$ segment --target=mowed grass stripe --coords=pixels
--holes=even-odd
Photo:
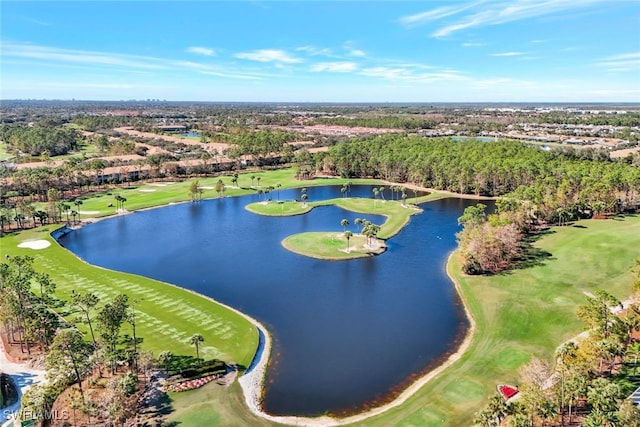
[[[189,338],[196,333],[202,334],[205,340],[201,348],[204,357],[218,357],[248,366],[252,359],[258,344],[257,330],[249,321],[237,313],[207,298],[169,284],[134,275],[91,266],[60,246],[41,228],[1,237],[0,241],[1,249],[0,256],[30,255],[34,257],[36,269],[48,273],[57,286],[56,297],[68,301],[72,290],[83,293],[92,292],[102,298],[97,309],[121,293],[128,295],[138,314],[136,334],[143,339],[142,347],[156,354],[167,349],[175,354],[193,354],[195,349],[189,342]],[[38,250],[16,247],[22,241],[46,238],[53,244],[46,249]],[[59,310],[70,321],[78,318],[80,313],[67,305]],[[131,326],[125,323],[121,333],[132,335]],[[88,328],[80,323],[78,327],[86,332]],[[53,231],[56,227],[50,226],[46,231]],[[39,288],[35,287],[34,292],[39,293]]]

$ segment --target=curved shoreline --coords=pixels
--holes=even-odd
[[[257,320],[247,314],[220,302],[215,299],[167,282],[160,282],[185,290],[226,308],[243,317],[255,326],[259,335],[264,337],[264,342],[261,346],[260,340],[250,367],[243,375],[238,378],[248,409],[255,415],[266,420],[286,425],[317,426],[338,426],[359,422],[384,413],[403,404],[426,384],[438,376],[455,362],[464,354],[470,345],[475,331],[476,325],[462,292],[459,284],[451,275],[448,268],[451,258],[456,252],[452,252],[447,259],[447,274],[454,284],[464,307],[469,326],[464,338],[455,352],[451,354],[439,365],[412,383],[392,401],[380,406],[361,413],[343,418],[335,418],[328,416],[313,417],[291,416],[276,416],[264,412],[261,403],[264,387],[264,381],[272,347],[272,340],[267,328]],[[187,203],[191,201],[182,201],[162,205],[146,207],[133,211],[128,211],[96,218],[88,218],[73,227],[68,227],[64,225],[59,228],[78,228],[94,222],[140,211],[155,209],[175,204]],[[468,195],[464,195],[436,190],[426,189],[428,191],[443,194],[438,198],[456,197],[480,200],[489,200],[494,199]],[[408,220],[399,229],[403,229]],[[424,191],[422,187],[414,186]],[[432,200],[422,202],[427,203]]]
[[[274,416],[263,411],[259,400],[262,394],[264,377],[269,357],[271,342],[270,337],[264,326],[249,316],[240,313],[255,324],[257,328],[265,333],[265,349],[269,348],[268,352],[263,350],[258,362],[252,372],[245,374],[238,380],[242,388],[246,404],[254,415],[267,420],[287,425],[302,426],[338,426],[356,423],[381,414],[403,404],[421,388],[439,375],[455,362],[460,359],[470,346],[476,329],[476,323],[472,315],[459,283],[449,272],[449,266],[452,258],[457,252],[453,251],[448,255],[446,266],[447,276],[451,279],[462,302],[469,325],[464,338],[455,352],[450,355],[444,362],[411,384],[392,401],[383,405],[358,414],[343,418],[335,418],[327,416],[317,417],[285,416]]]

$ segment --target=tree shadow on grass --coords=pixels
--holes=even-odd
[[[546,235],[555,234],[554,230],[547,228],[537,233],[527,236],[523,239],[522,254],[515,264],[512,269],[505,272],[509,274],[509,271],[526,269],[532,267],[545,265],[546,261],[554,259],[551,253],[534,245],[534,243]]]
[[[201,364],[202,360],[192,356],[184,355],[172,355],[170,360],[166,368],[169,374],[170,375],[174,375],[179,373],[187,369],[194,368]]]

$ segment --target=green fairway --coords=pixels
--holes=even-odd
[[[533,244],[541,255],[532,266],[492,276],[471,277],[461,274],[458,256],[454,253],[447,265],[448,272],[457,282],[460,293],[476,324],[476,331],[466,352],[448,368],[421,388],[401,405],[382,414],[353,424],[365,426],[412,425],[470,425],[474,413],[485,405],[500,383],[518,383],[518,368],[535,356],[550,361],[557,346],[584,329],[575,314],[577,307],[585,301],[585,294],[602,288],[623,300],[630,293],[631,267],[640,253],[640,216],[628,216],[624,218],[580,221],[576,226],[554,227]],[[5,236],[0,239],[0,255],[33,255],[38,269],[48,272],[57,284],[59,297],[65,299],[73,289],[82,292],[90,290],[106,300],[122,292],[139,301],[136,306],[140,313],[137,333],[144,338],[143,347],[156,352],[169,349],[177,354],[195,354],[187,339],[194,333],[201,333],[205,339],[199,350],[208,357],[223,357],[248,366],[257,346],[257,332],[249,322],[232,311],[209,300],[173,286],[144,278],[89,266],[56,244],[48,234],[55,228],[51,226]],[[170,419],[191,426],[229,425],[271,425],[252,415],[244,403],[240,387],[236,384],[228,388],[209,387],[182,394],[171,394],[175,411]],[[146,184],[86,199],[80,209],[87,212],[81,217],[112,215],[114,208],[107,207],[118,193],[127,198],[125,209],[132,210],[188,200],[189,181]],[[386,215],[387,219],[378,235],[382,238],[389,238],[399,231],[416,211],[401,206],[400,202],[353,198],[308,202],[309,208],[330,203],[358,212]],[[227,188],[226,196],[255,193],[250,176],[261,177],[260,187],[281,184],[282,188],[344,183],[348,180],[331,180],[296,181],[291,169],[240,174],[237,188]],[[20,242],[39,239],[49,240],[53,245],[39,250],[17,248]],[[213,187],[219,178],[231,187],[231,176],[199,179],[201,187]],[[205,189],[204,197],[215,197],[215,190]],[[434,194],[414,202],[424,201],[443,196]],[[261,206],[281,208],[278,203],[273,202]],[[342,234],[342,227],[336,223],[335,235]],[[346,247],[346,241],[340,241],[336,248]],[[377,182],[352,180],[353,184]]]
[[[0,239],[1,246],[0,257],[22,255],[34,256],[36,269],[48,273],[57,286],[56,297],[68,301],[72,290],[82,293],[91,292],[102,298],[99,307],[121,293],[127,294],[134,303],[137,314],[136,334],[143,339],[142,347],[157,354],[165,350],[184,355],[195,355],[194,347],[188,341],[195,332],[201,334],[205,340],[200,346],[200,355],[206,358],[218,358],[248,366],[253,358],[258,342],[257,330],[247,319],[207,298],[171,285],[142,277],[91,266],[60,246],[49,234],[56,227],[50,226],[5,236]],[[46,240],[52,244],[46,248],[37,250],[17,247],[20,243],[32,240]],[[66,305],[59,311],[68,321],[77,318],[79,314]],[[124,326],[123,333],[132,333]]]
[[[469,348],[459,360],[422,388],[402,406],[357,424],[370,426],[403,425],[417,425],[413,421],[431,413],[430,408],[435,408],[444,415],[447,423],[439,424],[430,421],[427,425],[471,425],[474,413],[485,405],[500,383],[519,383],[518,368],[535,356],[551,362],[556,348],[565,341],[581,332],[584,327],[575,315],[577,307],[586,301],[585,293],[602,288],[624,300],[630,293],[631,275],[630,270],[640,253],[640,216],[630,216],[613,220],[581,220],[578,226],[555,227],[535,243],[535,247],[547,252],[549,256],[538,260],[538,265],[493,276],[474,277],[462,275],[457,253],[450,258],[447,269],[457,282],[476,323],[476,330]]]

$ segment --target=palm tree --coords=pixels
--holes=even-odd
[[[190,339],[190,344],[195,345],[196,349],[196,358],[199,359],[199,344],[205,341],[201,334],[194,334]]]
[[[345,234],[347,232],[346,228],[349,224],[349,221],[346,219],[342,219],[341,222],[341,226],[343,226]]]
[[[343,185],[341,189],[342,197],[344,198],[346,197],[347,189],[346,185]]]
[[[256,179],[257,181],[257,185],[260,186],[260,182],[261,178],[259,175]]]
[[[232,177],[232,184],[237,187],[238,185],[238,174],[236,173],[234,173]]]
[[[378,190],[383,201],[384,200],[385,200],[384,194],[385,188],[384,186],[380,186]]]
[[[76,212],[76,213],[78,217],[78,222],[80,219],[80,214],[79,207],[83,204],[82,200],[78,199],[75,199],[73,202],[77,207],[78,208]]]
[[[280,200],[279,195],[279,189],[280,189],[282,185],[279,183],[276,184],[277,192],[278,201]]]
[[[557,369],[559,369],[561,374],[560,411],[561,425],[564,425],[565,390],[565,375],[567,370],[575,360],[577,356],[577,345],[573,341],[569,341],[557,350],[556,355],[558,364]]]
[[[362,228],[364,227],[364,223],[363,219],[359,218],[356,218],[354,221],[355,224],[358,225],[362,225]],[[361,230],[362,233],[362,229]]]
[[[60,206],[61,211],[66,214],[66,219],[67,225],[69,222],[69,217],[70,209],[70,205],[63,203]]]
[[[215,190],[217,193],[219,198],[222,196],[224,189],[225,186],[223,181],[221,180],[223,179],[219,179],[216,183],[215,186]]]
[[[254,185],[255,175],[251,175],[250,180],[251,178],[251,186],[253,187]]]
[[[350,231],[346,231],[344,234],[345,237],[347,241],[347,252],[350,252],[350,245],[349,247],[350,241],[351,236],[352,238],[353,233]],[[344,219],[343,221],[345,221]]]

